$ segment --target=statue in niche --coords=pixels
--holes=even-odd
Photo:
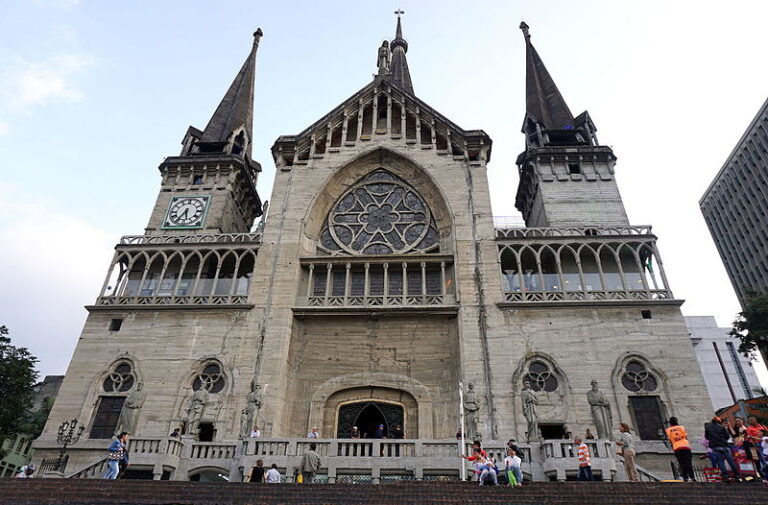
[[[251,423],[249,421],[249,416],[248,409],[242,409],[240,419],[240,438],[246,438],[249,436]]]
[[[382,44],[378,50],[377,60],[378,74],[381,75],[385,75],[389,72],[390,62],[390,56],[389,43],[385,39]]]
[[[199,431],[199,424],[203,416],[206,406],[209,402],[209,394],[207,390],[202,388],[193,393],[187,409],[187,417],[186,421],[185,434],[197,435]]]
[[[594,424],[595,424],[598,439],[608,440],[612,439],[611,435],[612,417],[610,405],[607,400],[603,392],[599,389],[597,380],[591,380],[592,389],[587,394],[587,399],[589,403]]]
[[[521,395],[522,406],[523,414],[527,422],[526,438],[527,442],[538,441],[540,440],[540,436],[538,422],[538,418],[536,412],[536,406],[539,402],[534,391],[531,388],[530,383],[526,381],[522,390]]]
[[[124,402],[118,420],[116,433],[125,432],[130,434],[134,434],[136,429],[140,410],[143,406],[146,399],[146,393],[143,389],[143,383],[139,382],[136,389],[129,393]]]
[[[479,431],[479,414],[480,404],[474,389],[474,385],[469,382],[468,388],[464,395],[464,402],[463,406],[465,414],[466,436],[469,440],[482,440],[482,435]]]
[[[241,437],[248,437],[257,420],[262,404],[262,396],[261,385],[254,383],[252,383],[250,392],[247,397],[247,402],[246,409],[243,411],[246,413],[245,422],[241,422]]]

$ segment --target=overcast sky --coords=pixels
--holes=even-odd
[[[119,236],[143,232],[159,188],[158,164],[168,155],[177,155],[188,124],[202,129],[250,49],[252,32],[259,26],[264,32],[258,56],[255,105],[254,156],[265,168],[258,182],[262,199],[270,199],[274,168],[269,148],[280,134],[297,134],[372,79],[380,41],[394,36],[394,9],[404,8],[403,31],[409,42],[408,59],[417,95],[464,129],[484,129],[494,141],[489,173],[495,216],[519,215],[513,205],[517,181],[514,159],[525,145],[520,129],[524,113],[524,40],[517,27],[522,19],[530,25],[533,42],[574,114],[588,109],[597,126],[600,142],[612,146],[618,158],[617,179],[632,224],[653,226],[673,293],[684,300],[684,315],[715,315],[720,326],[728,326],[740,308],[699,210],[697,202],[766,98],[765,29],[768,1],[645,1],[641,2],[550,0],[546,2],[429,0],[411,1],[174,1],[0,0],[0,324],[8,325],[17,344],[28,346],[40,359],[43,374],[64,374],[86,316],[83,305],[94,303]]]

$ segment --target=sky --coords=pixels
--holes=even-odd
[[[40,359],[41,374],[64,374],[87,314],[83,306],[94,303],[120,235],[143,233],[160,185],[157,167],[165,156],[176,155],[188,125],[203,128],[248,53],[256,27],[263,29],[257,64],[253,156],[264,166],[258,185],[262,199],[269,199],[275,169],[269,148],[279,135],[299,133],[372,79],[380,41],[394,37],[395,9],[404,9],[403,32],[409,43],[408,60],[417,96],[464,129],[484,129],[494,141],[489,176],[494,215],[518,217],[513,198],[518,182],[514,160],[525,145],[520,129],[524,114],[524,41],[518,26],[523,19],[529,24],[533,42],[574,114],[589,109],[602,144],[611,146],[618,157],[617,180],[632,225],[652,224],[670,284],[686,315],[713,315],[721,326],[728,326],[740,309],[697,203],[764,101],[768,79],[764,35],[768,1],[647,1],[639,2],[550,0],[546,2],[429,0],[242,1],[197,1],[0,0],[0,323],[8,326],[16,344],[26,346]]]

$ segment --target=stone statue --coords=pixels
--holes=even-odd
[[[466,436],[469,440],[482,440],[482,435],[479,431],[479,414],[480,404],[475,392],[473,383],[469,383],[468,388],[464,395],[464,402],[463,406],[465,414]]]
[[[261,385],[252,382],[251,391],[248,395],[247,399],[247,403],[245,411],[247,415],[243,426],[241,422],[241,436],[245,437],[249,436],[250,432],[257,420],[260,409],[262,405],[262,398]]]
[[[389,72],[390,60],[390,56],[389,43],[385,40],[382,44],[378,50],[377,64],[378,68],[378,75],[385,75]]]
[[[523,414],[527,422],[526,440],[529,442],[540,440],[540,436],[537,416],[535,406],[539,403],[535,393],[530,387],[530,383],[526,380],[521,395],[522,406]]]
[[[597,435],[598,439],[611,440],[611,435],[612,417],[610,405],[605,397],[604,393],[599,389],[597,380],[591,380],[592,389],[587,394],[587,399],[589,403],[593,420],[596,427]]]
[[[125,432],[133,435],[137,426],[139,413],[146,399],[146,393],[143,389],[143,383],[139,382],[135,390],[129,393],[124,402],[119,416],[116,433]]]
[[[240,419],[240,438],[246,438],[249,436],[250,432],[249,414],[247,408],[242,409]]]
[[[196,435],[198,432],[199,424],[203,416],[206,405],[209,403],[209,392],[203,388],[194,392],[190,400],[187,410],[187,417],[185,430],[185,434],[189,434]]]

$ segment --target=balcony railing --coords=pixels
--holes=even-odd
[[[451,306],[455,305],[452,256],[420,256],[411,258],[388,261],[380,258],[302,258],[305,286],[305,295],[297,300],[297,307],[343,308],[409,308]]]
[[[517,225],[509,226],[505,226],[503,222],[493,219],[496,226],[496,239],[513,238],[547,238],[570,237],[594,237],[637,236],[652,235],[652,226],[594,227],[540,228],[528,228]]]
[[[256,233],[238,233],[236,234],[205,234],[183,235],[130,235],[122,236],[118,245],[165,245],[188,244],[258,244],[261,240],[261,235]]]

